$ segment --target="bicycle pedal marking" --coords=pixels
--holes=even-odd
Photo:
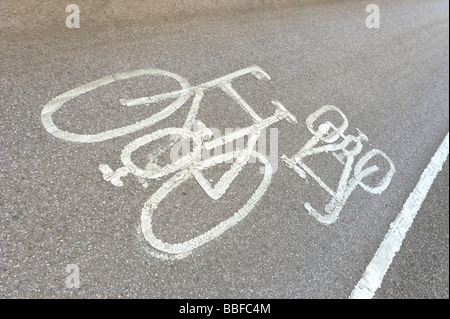
[[[382,151],[375,149],[368,151],[354,166],[355,158],[362,152],[363,146],[362,142],[368,142],[368,137],[357,128],[358,136],[346,135],[344,133],[348,127],[348,121],[345,115],[336,106],[326,105],[321,108],[307,118],[306,122],[308,129],[314,136],[291,158],[284,155],[280,158],[285,162],[286,166],[292,169],[303,179],[310,177],[333,198],[325,207],[325,214],[319,213],[308,201],[304,205],[306,210],[321,223],[328,225],[333,224],[337,220],[349,197],[358,185],[366,191],[376,195],[381,194],[389,185],[395,172],[395,168],[391,159]],[[310,167],[306,165],[303,159],[322,153],[331,153],[344,167],[340,177],[338,187],[336,191],[332,190]],[[365,163],[379,154],[389,164],[389,170],[378,185],[374,187],[368,186],[361,180],[380,170],[378,166],[373,165],[363,170]],[[324,114],[331,111],[336,112],[342,117],[342,124],[338,127],[328,121],[319,125],[317,130],[314,129],[314,122]],[[350,177],[353,169],[354,177]],[[354,142],[353,148],[349,147]],[[339,138],[343,140],[338,142]]]
[[[115,169],[102,162],[98,167],[104,180],[117,187],[123,187],[126,176],[133,175],[144,188],[148,187],[147,180],[157,180],[162,177],[171,176],[149,198],[144,204],[141,213],[141,230],[144,237],[155,251],[150,252],[153,256],[163,259],[179,259],[184,258],[200,247],[216,238],[245,218],[255,206],[268,188],[274,171],[271,163],[262,152],[254,150],[258,139],[267,128],[280,121],[285,120],[290,123],[297,123],[297,119],[279,101],[271,101],[275,109],[272,116],[262,118],[239,94],[232,86],[232,80],[250,73],[258,80],[270,80],[270,76],[258,66],[251,66],[192,87],[187,80],[176,74],[164,70],[148,69],[114,74],[83,85],[58,96],[45,105],[41,113],[42,124],[49,133],[58,138],[81,143],[95,143],[127,135],[152,126],[167,118],[192,98],[192,103],[183,126],[163,128],[139,137],[125,145],[120,156],[122,166]],[[379,150],[370,150],[354,165],[354,177],[350,177],[355,158],[363,150],[362,142],[368,140],[366,136],[358,130],[358,137],[344,134],[348,126],[347,117],[335,106],[325,105],[306,119],[307,128],[314,135],[292,159],[283,154],[282,160],[304,180],[311,177],[332,196],[332,200],[325,206],[325,215],[316,211],[310,203],[303,204],[309,213],[322,223],[329,224],[334,223],[351,193],[359,184],[364,190],[374,194],[381,194],[388,186],[395,171],[394,165],[387,155]],[[233,215],[202,234],[183,242],[173,244],[165,242],[156,236],[153,230],[153,214],[158,208],[158,204],[175,189],[189,179],[193,178],[211,199],[218,200],[223,196],[252,158],[265,166],[260,168],[264,178],[244,206]],[[178,90],[157,95],[132,98],[120,98],[117,102],[124,107],[147,105],[174,99],[168,106],[146,119],[114,129],[94,134],[81,134],[64,131],[58,128],[51,117],[68,102],[86,93],[115,82],[134,78],[145,75],[169,77],[177,81],[180,86]],[[196,118],[204,95],[211,88],[221,88],[252,120],[254,124],[241,129],[237,129],[211,141],[204,141],[214,135],[213,131]],[[344,167],[337,191],[334,191],[304,163],[303,158],[322,153],[331,153]],[[364,168],[368,161],[378,155],[389,163],[390,169],[379,185],[373,187],[366,184],[362,180],[378,170],[376,165]],[[132,154],[142,147],[169,136],[172,141],[152,151],[147,165],[141,168],[132,161]],[[162,166],[159,165],[157,159],[184,138],[193,144],[193,148],[189,147],[187,153]],[[239,150],[227,150],[222,154],[203,159],[201,153],[236,141],[248,135],[247,145]],[[216,166],[222,163],[231,163],[231,166],[213,186],[205,177],[202,171]],[[322,115],[331,111],[342,117],[342,123],[335,125],[329,121],[320,124],[316,130],[314,125]]]

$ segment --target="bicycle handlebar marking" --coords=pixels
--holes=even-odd
[[[368,140],[367,136],[358,130],[358,137],[343,134],[348,127],[348,121],[345,115],[338,109],[334,106],[326,105],[321,108],[311,115],[306,121],[307,126],[313,136],[302,148],[302,149],[290,159],[285,154],[282,157],[288,167],[292,168],[302,179],[306,179],[308,175],[314,179],[319,185],[323,189],[331,195],[332,199],[326,206],[324,215],[320,213],[307,201],[304,206],[310,214],[323,224],[330,225],[335,222],[349,197],[359,184],[365,190],[373,194],[381,194],[388,186],[395,172],[395,168],[393,163],[387,155],[381,151],[374,149],[365,154],[356,164],[354,168],[354,177],[350,177],[355,159],[361,152],[363,147],[362,142]],[[337,190],[334,191],[326,184],[322,180],[312,169],[305,164],[304,160],[306,157],[331,152],[344,166],[339,182]],[[376,155],[380,155],[385,159],[389,166],[389,170],[377,187],[371,187],[362,182],[362,179],[378,171],[379,167],[374,165],[362,170],[363,166]],[[313,124],[321,115],[331,111],[337,112],[342,117],[343,123],[339,128],[329,122],[322,123],[316,132],[313,128]],[[352,150],[347,148],[352,142],[356,144]],[[335,143],[341,137],[341,142]],[[338,156],[337,151],[342,152]]]

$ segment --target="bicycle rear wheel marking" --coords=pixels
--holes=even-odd
[[[169,116],[185,103],[190,96],[189,90],[184,94],[180,95],[177,99],[164,109],[148,118],[133,124],[128,125],[107,131],[95,134],[80,134],[68,132],[59,129],[52,120],[52,115],[67,102],[81,95],[89,92],[95,89],[118,81],[132,78],[144,75],[157,75],[169,77],[177,80],[180,84],[182,89],[187,89],[190,87],[188,81],[176,74],[162,70],[154,69],[149,69],[145,70],[140,70],[115,74],[103,78],[86,84],[62,94],[58,96],[45,105],[41,113],[41,120],[44,126],[49,133],[56,137],[66,140],[83,143],[88,143],[99,142],[125,135],[153,125]]]

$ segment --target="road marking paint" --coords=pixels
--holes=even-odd
[[[432,184],[438,173],[447,159],[449,151],[449,134],[447,133],[446,137],[432,158],[430,162],[422,174],[418,183],[408,198],[403,207],[401,212],[391,225],[389,230],[374,256],[372,260],[367,267],[362,277],[350,295],[349,299],[369,299],[373,297],[377,289],[381,286],[383,278],[391,264],[394,257],[400,249],[407,232],[411,226],[415,217]]]
[[[49,133],[59,138],[75,142],[88,143],[99,142],[129,134],[153,125],[170,116],[192,97],[192,105],[182,128],[165,128],[137,138],[124,147],[121,154],[122,166],[114,170],[106,164],[100,164],[99,168],[105,180],[118,187],[123,185],[122,177],[133,174],[144,188],[148,187],[147,179],[157,179],[171,174],[175,174],[157,190],[143,206],[141,218],[142,233],[152,247],[159,251],[151,254],[161,259],[177,259],[186,257],[190,252],[217,237],[247,216],[259,200],[269,185],[274,170],[264,155],[253,150],[263,130],[284,119],[291,123],[298,121],[280,102],[272,101],[276,109],[273,115],[264,119],[247,103],[232,86],[231,80],[250,73],[258,79],[270,79],[269,75],[257,66],[251,66],[195,86],[190,86],[187,80],[176,74],[156,69],[146,69],[114,74],[81,86],[58,96],[45,105],[41,114],[42,123]],[[395,171],[393,163],[383,152],[376,150],[369,151],[356,165],[351,177],[355,157],[361,153],[363,141],[367,141],[367,137],[359,131],[359,136],[343,135],[349,124],[344,114],[334,106],[326,105],[308,117],[306,123],[310,132],[314,135],[293,158],[282,157],[288,166],[293,169],[303,178],[310,176],[333,197],[325,208],[325,215],[320,214],[309,203],[305,203],[305,208],[320,222],[328,225],[334,223],[353,190],[360,184],[368,193],[379,194],[387,188]],[[181,243],[171,244],[164,242],[155,236],[152,225],[152,215],[157,206],[173,189],[192,177],[198,182],[208,196],[215,200],[221,198],[246,165],[252,160],[262,162],[264,178],[260,185],[246,204],[234,215],[203,234]],[[170,105],[146,119],[118,128],[94,134],[80,134],[63,131],[56,126],[52,117],[65,103],[81,95],[114,82],[138,77],[145,75],[171,77],[181,85],[179,90],[156,95],[131,99],[119,99],[120,104],[126,107],[160,102],[169,99],[175,99]],[[215,87],[220,88],[232,98],[252,119],[255,124],[205,143],[204,137],[212,136],[213,132],[202,123],[196,119],[205,91]],[[330,152],[344,167],[337,190],[333,191],[303,162],[303,158],[312,155]],[[362,169],[367,162],[376,155],[381,155],[387,161],[391,168],[379,186],[373,188],[360,181],[380,169],[375,165]],[[157,157],[183,138],[193,142],[193,150],[162,167],[157,164]],[[138,167],[132,160],[132,154],[143,146],[166,137],[176,140],[163,147],[155,150],[149,156],[149,161],[145,168]],[[221,155],[201,160],[202,151],[219,147],[240,139],[248,135],[247,146],[238,151],[231,151]],[[213,186],[202,174],[203,170],[231,160],[232,165]],[[325,112],[334,112],[341,116],[342,122],[338,128],[328,121],[319,125],[316,132],[314,124]],[[194,124],[200,129],[195,131]],[[342,142],[335,142],[341,138]]]
[[[147,69],[121,73],[108,76],[91,82],[64,93],[58,96],[45,105],[41,113],[41,121],[48,132],[56,137],[66,140],[83,143],[90,143],[99,142],[129,134],[153,125],[164,119],[180,108],[190,97],[189,92],[184,94],[179,95],[175,101],[159,112],[148,118],[141,121],[118,128],[103,132],[94,134],[78,134],[64,131],[57,128],[51,116],[67,102],[81,95],[89,92],[95,89],[112,83],[118,81],[138,77],[144,75],[163,76],[175,79],[180,85],[182,89],[188,89],[190,86],[187,80],[176,74],[162,70],[154,69]]]
[[[354,167],[355,157],[359,155],[363,148],[362,141],[368,141],[368,137],[358,130],[359,136],[345,135],[344,133],[348,126],[348,121],[346,117],[337,107],[331,105],[327,105],[322,107],[307,118],[306,122],[308,129],[314,136],[300,149],[301,150],[290,159],[285,154],[281,157],[288,167],[293,169],[301,178],[305,179],[308,175],[316,181],[319,186],[331,195],[331,200],[325,207],[325,214],[319,213],[308,201],[304,205],[305,209],[322,224],[329,225],[334,224],[352,192],[359,185],[368,192],[378,195],[382,193],[388,186],[395,172],[394,164],[388,156],[380,150],[374,149],[370,150],[358,161]],[[332,190],[311,168],[306,165],[303,159],[309,156],[323,153],[331,153],[344,167],[340,177],[338,187],[336,191]],[[379,166],[373,165],[367,168],[363,169],[364,165],[371,159],[377,155],[381,156],[388,164],[390,168],[380,183],[375,187],[369,186],[362,182],[363,179],[379,170]],[[324,122],[319,125],[317,131],[314,128],[314,123],[323,115],[328,112],[333,112],[338,113],[343,123],[338,127],[328,121]],[[348,146],[354,144],[353,148]],[[352,170],[354,177],[351,176]]]
[[[267,73],[255,65],[193,87],[188,87],[187,81],[183,83],[180,76],[177,80],[181,83],[181,90],[148,97],[141,97],[129,100],[121,99],[120,103],[127,107],[158,102],[170,98],[179,98],[162,112],[169,109],[167,116],[193,95],[193,101],[185,122],[182,128],[164,128],[136,139],[124,147],[121,156],[122,166],[115,170],[106,164],[100,164],[99,169],[103,174],[104,179],[119,187],[123,185],[121,178],[130,174],[134,175],[145,188],[147,179],[156,179],[171,174],[175,174],[156,191],[143,206],[141,218],[141,227],[144,237],[157,252],[151,252],[152,256],[167,260],[180,259],[189,255],[191,251],[214,239],[247,216],[259,200],[269,185],[273,171],[272,166],[263,154],[253,151],[262,130],[284,119],[296,123],[296,119],[280,102],[272,101],[276,109],[272,116],[262,119],[243,99],[232,87],[231,81],[237,77],[250,73],[258,79],[270,79]],[[214,200],[221,198],[246,165],[250,162],[251,157],[264,164],[264,179],[245,205],[232,216],[204,233],[182,243],[170,244],[159,239],[153,232],[152,218],[158,204],[175,188],[193,176],[208,196]],[[196,119],[205,90],[218,86],[232,98],[252,119],[254,124],[209,142],[204,142],[203,138],[212,136],[212,131]],[[159,166],[153,157],[145,168],[138,167],[132,160],[132,154],[144,145],[168,136],[176,141],[167,147],[184,138],[195,143],[193,150],[180,158],[174,159],[163,167]],[[247,146],[243,149],[201,160],[202,149],[209,150],[245,136],[249,136]],[[226,171],[214,186],[201,174],[203,170],[232,160],[231,168]],[[101,133],[96,136],[88,136],[88,142],[100,141],[126,134],[144,127],[138,123],[115,130]],[[62,94],[61,104],[49,104],[44,108],[42,120],[56,129],[50,132],[55,136],[61,132],[54,125],[50,116],[67,101]],[[105,81],[100,81],[101,86],[121,79],[126,79],[132,76],[125,73],[110,77]],[[144,74],[163,75],[162,70],[137,70],[131,75],[136,76]],[[148,126],[160,120],[157,114],[144,121]],[[99,86],[93,81],[88,88],[81,87],[81,92],[87,92]],[[81,141],[79,135],[72,135],[73,140]],[[78,91],[69,98],[79,96]],[[64,132],[66,139],[70,133]],[[194,128],[195,123],[198,128],[197,132]],[[171,78],[177,76],[170,73]]]
[[[264,156],[252,150],[250,155],[256,157],[265,167],[265,173],[262,181],[256,190],[244,206],[233,215],[204,233],[184,242],[172,244],[163,241],[155,236],[153,229],[153,213],[157,208],[158,204],[174,189],[185,181],[193,176],[193,171],[199,168],[195,167],[179,172],[162,185],[149,199],[144,205],[141,216],[141,228],[145,238],[150,245],[161,252],[167,253],[167,255],[155,254],[153,255],[159,258],[166,256],[162,259],[184,258],[193,250],[218,237],[226,231],[244,219],[251,211],[265,192],[270,184],[272,173],[271,165]],[[207,164],[203,169],[225,162],[232,157],[237,157],[241,154],[238,151],[233,153],[227,153],[219,156],[213,160],[211,159],[207,160]]]
[[[104,178],[117,186],[123,185],[120,179],[130,173],[138,177],[149,179],[153,179],[171,174],[176,173],[155,192],[144,205],[141,216],[141,226],[143,235],[150,245],[159,252],[151,254],[155,257],[168,260],[185,258],[193,250],[218,237],[247,216],[265,192],[270,183],[273,171],[269,161],[264,155],[253,150],[262,130],[283,119],[294,118],[287,110],[278,107],[274,114],[258,123],[238,131],[234,136],[250,135],[246,148],[230,152],[201,161],[201,150],[206,146],[201,137],[211,133],[203,123],[198,124],[199,130],[194,132],[184,128],[165,128],[136,139],[125,147],[122,153],[121,159],[124,166],[114,171],[104,164],[99,167],[104,174]],[[157,238],[153,231],[153,214],[162,200],[174,189],[193,176],[205,192],[210,198],[217,200],[222,197],[235,179],[249,162],[252,156],[264,165],[264,178],[259,186],[245,205],[235,214],[204,233],[184,242],[172,244]],[[143,169],[134,164],[131,158],[132,153],[142,146],[166,135],[177,135],[194,140],[194,148],[192,152],[164,166],[151,169]],[[227,162],[231,159],[235,159],[230,169],[226,171],[214,186],[203,176],[202,171],[219,164]]]

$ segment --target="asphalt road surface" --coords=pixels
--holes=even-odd
[[[431,0],[375,1],[379,9],[379,27],[369,28],[365,20],[377,11],[365,11],[371,1],[200,1],[196,3],[168,1],[73,1],[79,8],[79,28],[75,28],[77,10],[67,11],[62,1],[18,1],[0,2],[1,59],[0,92],[0,214],[0,298],[350,298],[389,231],[449,131],[449,1]],[[449,298],[449,233],[448,160],[443,164],[429,190],[418,191],[426,196],[416,216],[373,298]],[[192,137],[185,120],[192,117],[196,105],[200,107],[195,115],[216,137],[256,124],[244,142],[248,144],[270,116],[277,113],[256,146],[260,159],[242,157],[213,159],[213,151],[203,153],[204,164],[192,163],[157,178],[151,174],[172,161],[178,141],[168,139],[173,132]],[[165,98],[130,107],[121,101],[157,95]],[[235,178],[221,177],[232,167],[239,168]],[[294,161],[294,168],[281,159],[283,155]],[[271,101],[279,101],[287,111],[280,109]],[[198,138],[203,127],[195,122]],[[229,83],[242,99],[233,96]],[[283,118],[291,113],[297,122]],[[207,189],[219,182],[226,186]]]

